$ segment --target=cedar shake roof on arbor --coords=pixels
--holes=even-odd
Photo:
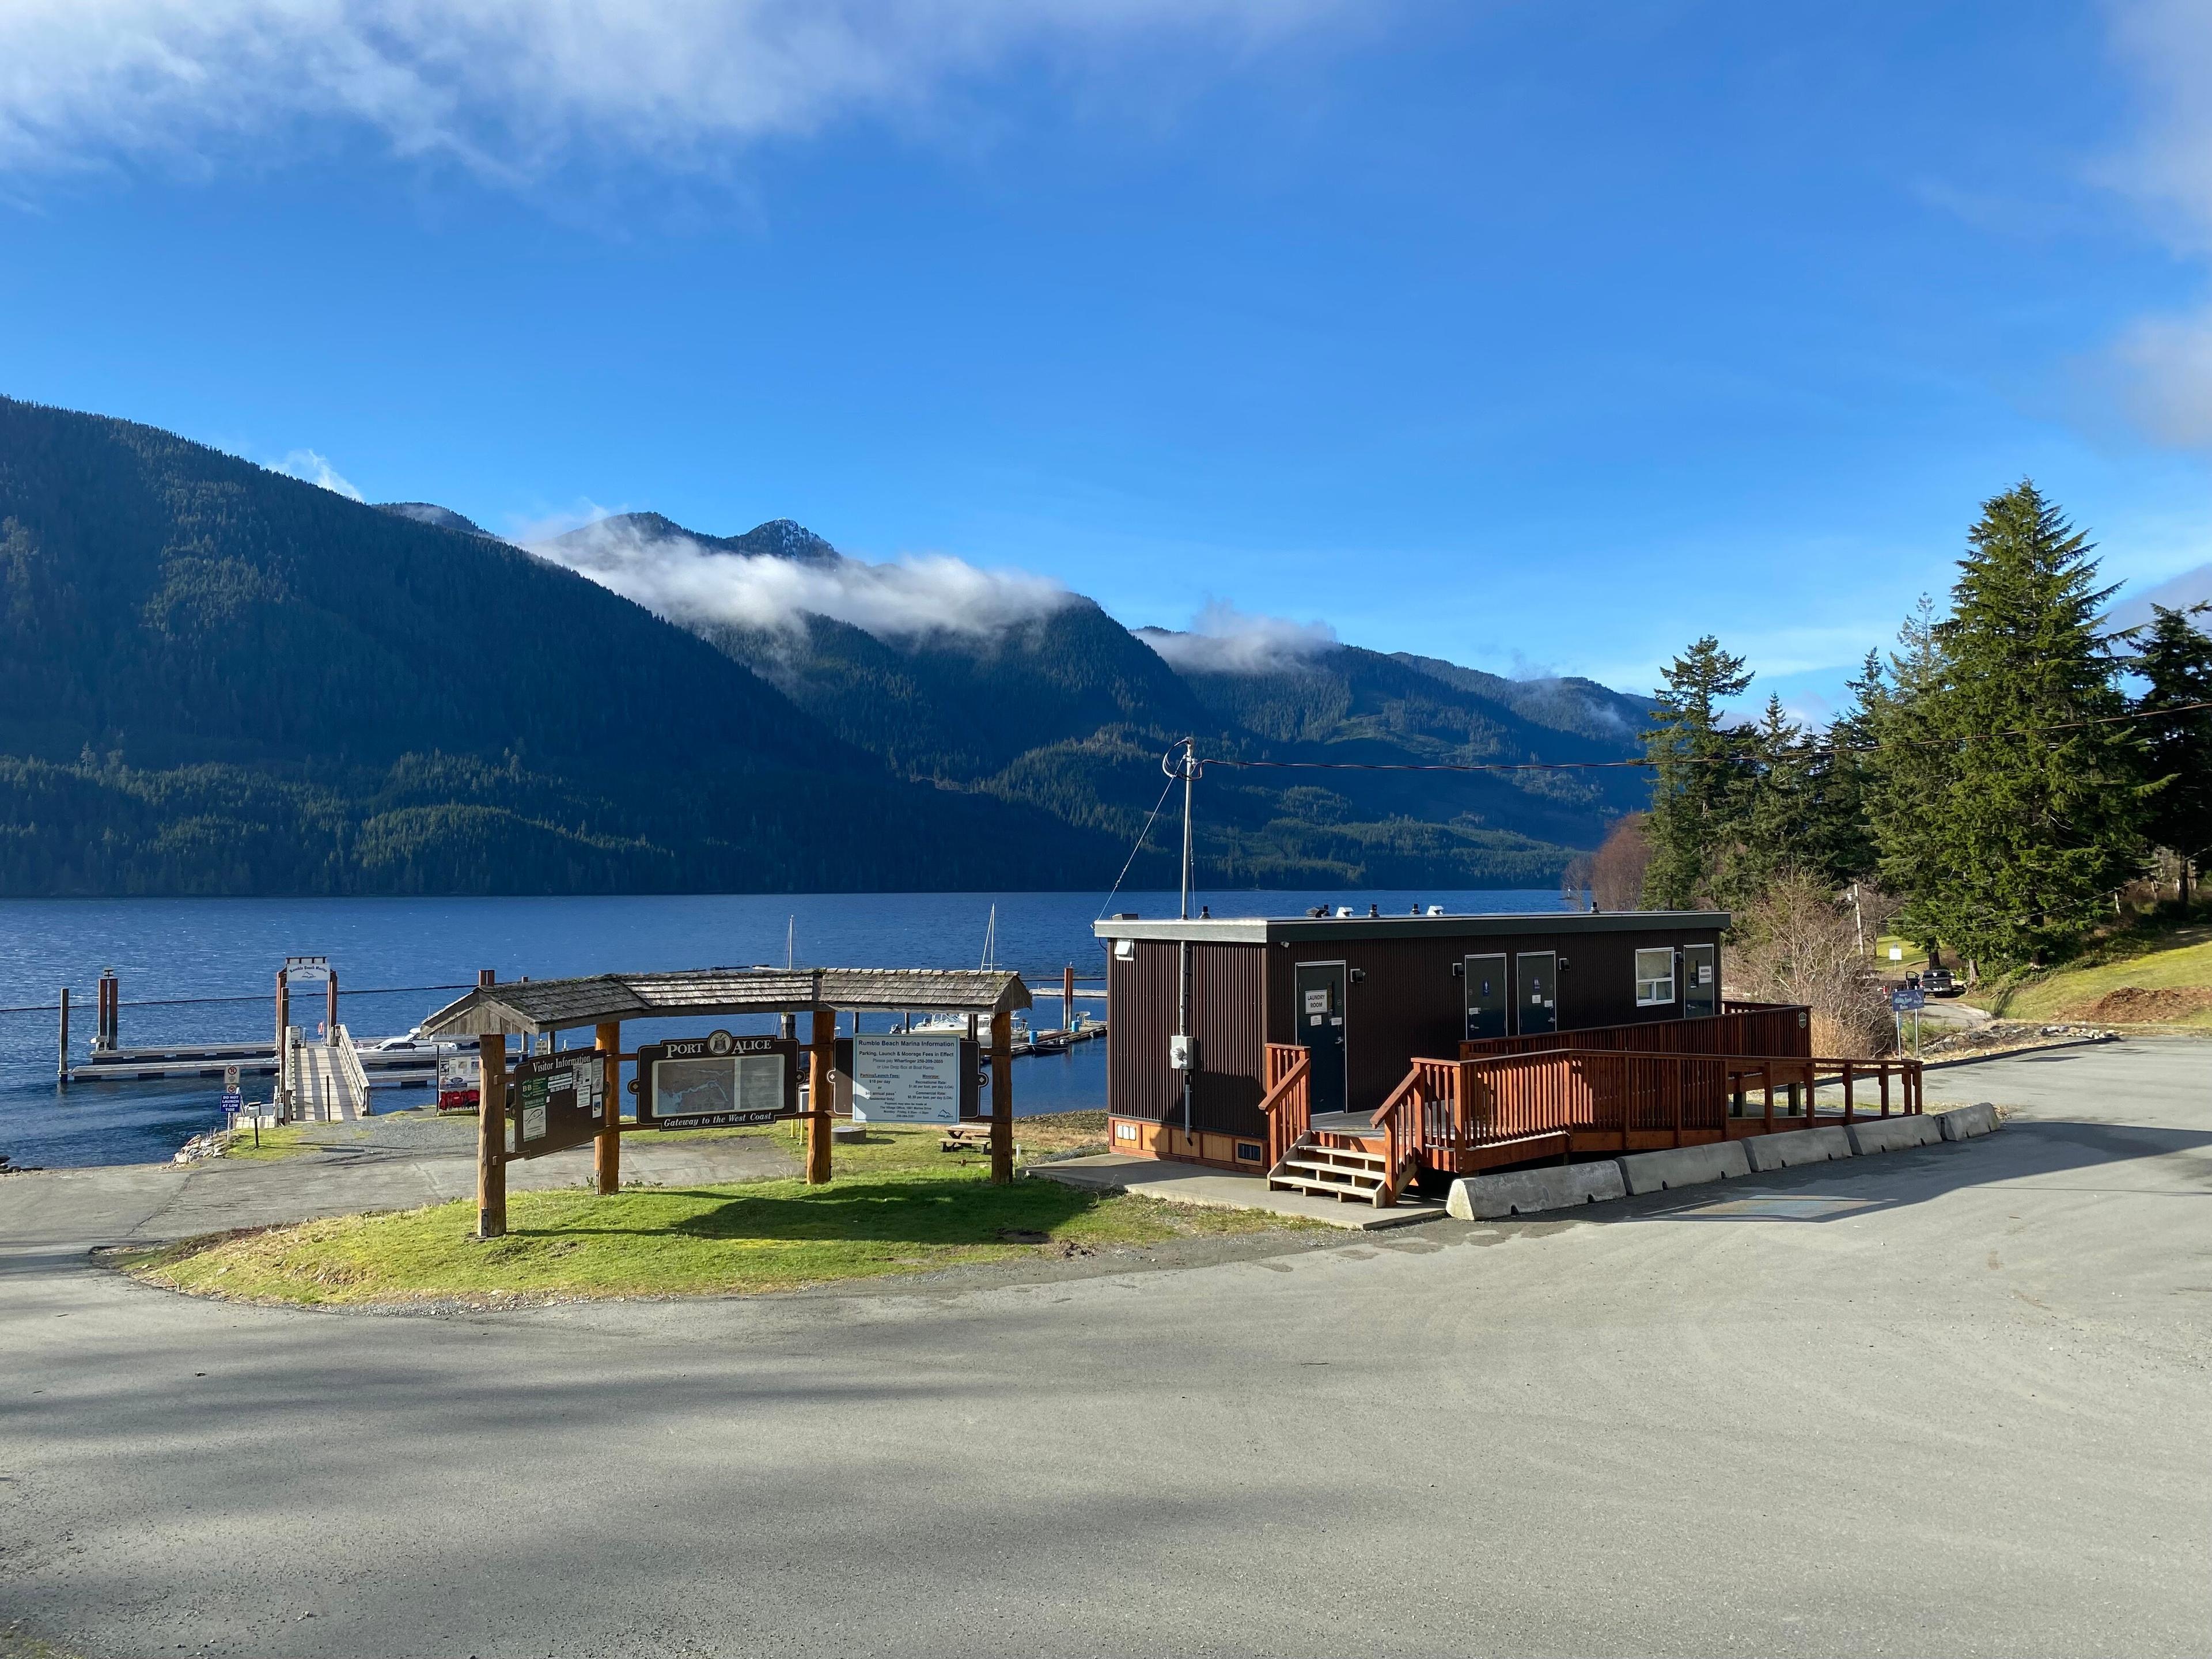
[[[430,1037],[540,1034],[568,1028],[639,1019],[805,1012],[820,1006],[868,1012],[927,1011],[990,1016],[1031,1006],[1032,996],[1018,975],[1011,971],[917,969],[822,969],[719,968],[650,974],[605,975],[561,980],[520,981],[478,988],[424,1021],[421,1030]]]

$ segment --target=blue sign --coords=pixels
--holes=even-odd
[[[227,1114],[239,1114],[243,1109],[242,1094],[236,1091],[228,1091],[222,1096],[222,1108]]]
[[[1890,997],[1891,1005],[1894,1012],[1917,1012],[1924,1007],[1926,1000],[1924,991],[1917,988],[1901,988],[1893,991]]]

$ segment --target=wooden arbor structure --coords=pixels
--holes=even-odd
[[[808,1013],[810,1017],[806,1181],[819,1185],[831,1179],[832,1073],[839,1012],[924,1011],[969,1015],[988,1022],[992,1086],[992,1180],[1002,1185],[1012,1182],[1012,1014],[1031,1005],[1031,995],[1018,974],[999,970],[728,968],[499,983],[486,971],[473,991],[428,1018],[421,1029],[426,1037],[476,1039],[480,1060],[477,1161],[478,1237],[496,1237],[506,1233],[504,1101],[507,1036],[534,1037],[588,1026],[595,1031],[594,1049],[607,1057],[609,1100],[619,1101],[615,1085],[621,1060],[621,1024],[627,1020]],[[620,1109],[611,1103],[595,1146],[596,1190],[605,1196],[620,1185]]]

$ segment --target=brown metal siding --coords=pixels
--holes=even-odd
[[[1680,999],[1670,1007],[1638,1009],[1634,1003],[1633,952],[1638,948],[1720,943],[1716,931],[1698,930],[1573,935],[1535,928],[1522,935],[1299,942],[1267,946],[1266,1038],[1272,1042],[1297,1041],[1293,966],[1301,962],[1342,961],[1364,976],[1346,987],[1348,1099],[1352,1109],[1371,1109],[1404,1078],[1413,1058],[1455,1059],[1464,1031],[1464,981],[1451,970],[1468,955],[1553,951],[1565,961],[1557,980],[1558,1021],[1562,1030],[1680,1018]]]
[[[1200,1068],[1192,1079],[1192,1129],[1249,1138],[1264,1133],[1264,1121],[1257,1109],[1262,1094],[1261,981],[1266,947],[1255,945],[1195,945],[1192,946],[1192,1028],[1199,1043]],[[1182,1126],[1181,1080],[1168,1065],[1169,1042],[1177,1017],[1177,947],[1172,942],[1139,941],[1129,960],[1109,956],[1108,1105],[1114,1115]]]

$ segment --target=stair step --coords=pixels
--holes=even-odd
[[[1386,1177],[1380,1170],[1352,1169],[1321,1164],[1300,1158],[1286,1158],[1278,1167],[1279,1170],[1341,1183],[1364,1183],[1370,1187],[1382,1185]]]
[[[1269,1176],[1270,1186],[1291,1186],[1313,1193],[1371,1200],[1381,1189],[1381,1183],[1362,1185],[1349,1182],[1328,1180],[1319,1176],[1279,1170]]]

